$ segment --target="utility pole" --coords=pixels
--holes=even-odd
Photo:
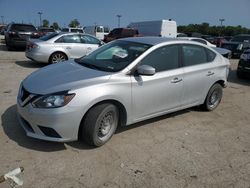
[[[118,21],[118,28],[120,28],[120,20],[122,16],[122,15],[117,14],[119,15],[117,15]]]
[[[1,16],[2,22],[3,26],[4,24],[4,16]]]
[[[43,13],[40,11],[39,13],[38,11],[40,22],[40,28],[42,25],[42,17],[41,17]]]

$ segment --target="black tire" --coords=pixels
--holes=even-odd
[[[222,98],[223,93],[222,88],[223,87],[219,84],[217,83],[213,85],[210,89],[208,93],[204,103],[203,102],[202,108],[207,111],[211,111],[217,108]]]
[[[66,55],[64,53],[60,52],[56,52],[52,54],[49,59],[49,63],[54,64],[52,63],[57,63],[65,61],[68,59]]]
[[[241,71],[237,70],[237,77],[240,79],[244,79],[244,75]]]
[[[105,144],[113,135],[115,132],[118,125],[119,119],[119,112],[118,108],[114,105],[109,103],[104,103],[93,107],[93,108],[89,110],[85,117],[82,125],[81,134],[82,139],[90,145],[97,146],[101,146]]]

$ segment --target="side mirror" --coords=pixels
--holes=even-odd
[[[103,41],[100,41],[99,46],[101,46],[105,44]]]
[[[138,67],[137,70],[138,74],[141,75],[151,76],[155,74],[155,68],[151,67],[153,66],[146,65],[142,65]]]

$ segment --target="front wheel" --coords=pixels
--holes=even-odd
[[[104,103],[93,107],[86,115],[83,122],[82,132],[81,135],[84,140],[89,144],[95,146],[101,146],[107,142],[113,135],[116,130],[117,126],[118,126],[119,114],[118,108],[114,105],[109,103]]]
[[[213,85],[210,89],[208,93],[205,101],[203,105],[202,104],[203,109],[208,110],[206,111],[211,111],[215,109],[219,104],[222,98],[223,91],[222,90],[222,86],[219,84],[217,83]]]

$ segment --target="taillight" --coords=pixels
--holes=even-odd
[[[38,48],[40,47],[36,44],[34,43],[30,43],[30,41],[27,45],[28,50],[29,49],[33,49]]]
[[[17,33],[13,31],[9,31],[8,33],[9,35],[13,35],[17,34]]]

